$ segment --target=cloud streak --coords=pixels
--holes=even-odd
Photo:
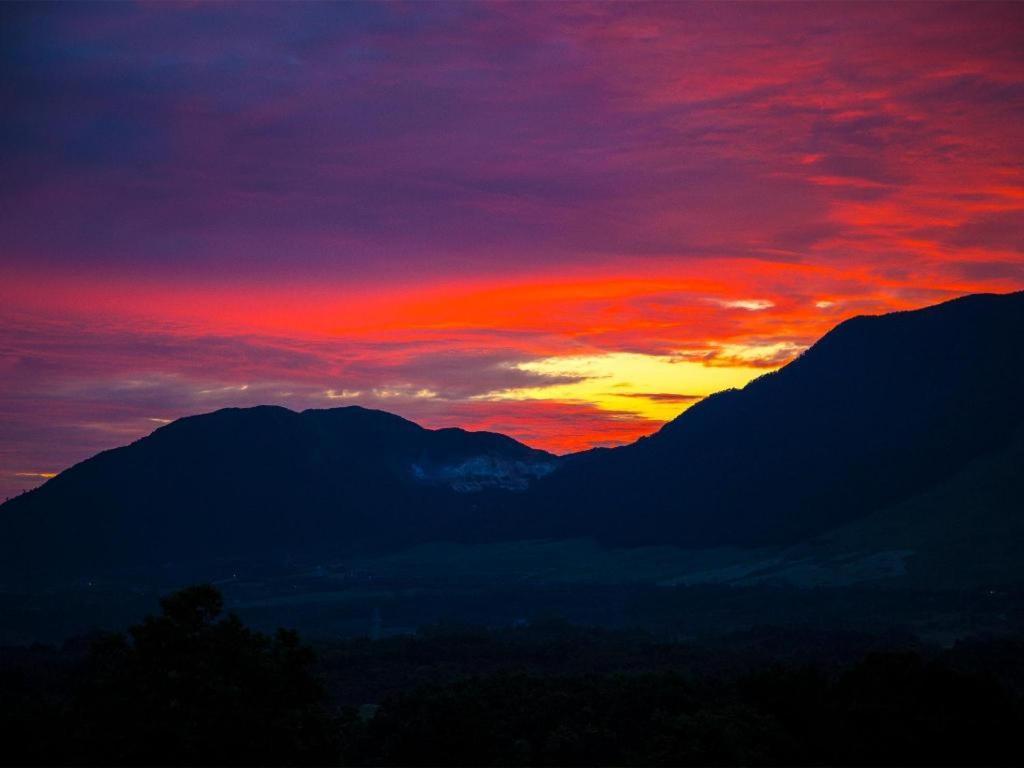
[[[355,403],[388,408],[435,426],[462,424],[500,430],[560,452],[633,439],[684,408],[711,373],[730,386],[784,363],[838,321],[853,314],[902,309],[970,292],[1020,290],[1024,167],[1024,10],[1020,4],[406,4],[162,4],[3,6],[0,93],[6,106],[0,141],[0,497],[174,417],[222,406],[275,402],[297,408]]]

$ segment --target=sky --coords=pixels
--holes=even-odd
[[[710,392],[742,384],[789,361],[844,317],[927,305],[967,293],[1024,289],[1024,4],[424,3],[405,4],[4,4],[0,13],[0,501],[101,450],[133,441],[172,419],[223,407],[275,403],[298,409],[359,405],[387,409],[424,425],[496,430],[558,453],[626,442],[651,432]]]

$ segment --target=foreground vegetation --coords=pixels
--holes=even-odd
[[[963,642],[949,652],[930,649],[907,639],[762,630],[704,645],[659,642],[644,636],[576,628],[553,621],[504,632],[435,628],[416,637],[341,641],[311,650],[289,631],[264,636],[224,613],[221,595],[212,587],[194,587],[163,599],[161,614],[132,627],[126,635],[108,635],[56,648],[5,649],[0,663],[2,761],[11,764],[245,764],[488,765],[1019,764],[1024,714],[1024,644],[1015,640]]]

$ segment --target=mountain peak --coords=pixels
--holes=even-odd
[[[687,546],[766,545],[812,536],[918,493],[982,454],[1006,447],[1024,416],[1024,292],[967,296],[920,310],[853,318],[840,324],[790,364],[739,389],[717,393],[688,409],[649,439],[569,464],[551,481],[545,508],[559,508],[572,495],[584,509],[593,534],[607,541],[641,543],[671,541]],[[558,535],[557,525],[547,527],[547,535]]]

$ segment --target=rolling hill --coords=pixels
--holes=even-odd
[[[474,514],[492,495],[518,494],[557,466],[558,458],[498,434],[457,429],[428,430],[392,414],[356,407],[294,412],[281,407],[265,406],[226,410],[177,420],[131,445],[102,453],[59,474],[40,488],[7,502],[2,508],[0,548],[8,581],[153,573],[165,567],[203,576],[206,563],[240,560],[301,561],[357,550],[366,543],[397,545],[455,532],[460,519]]]

